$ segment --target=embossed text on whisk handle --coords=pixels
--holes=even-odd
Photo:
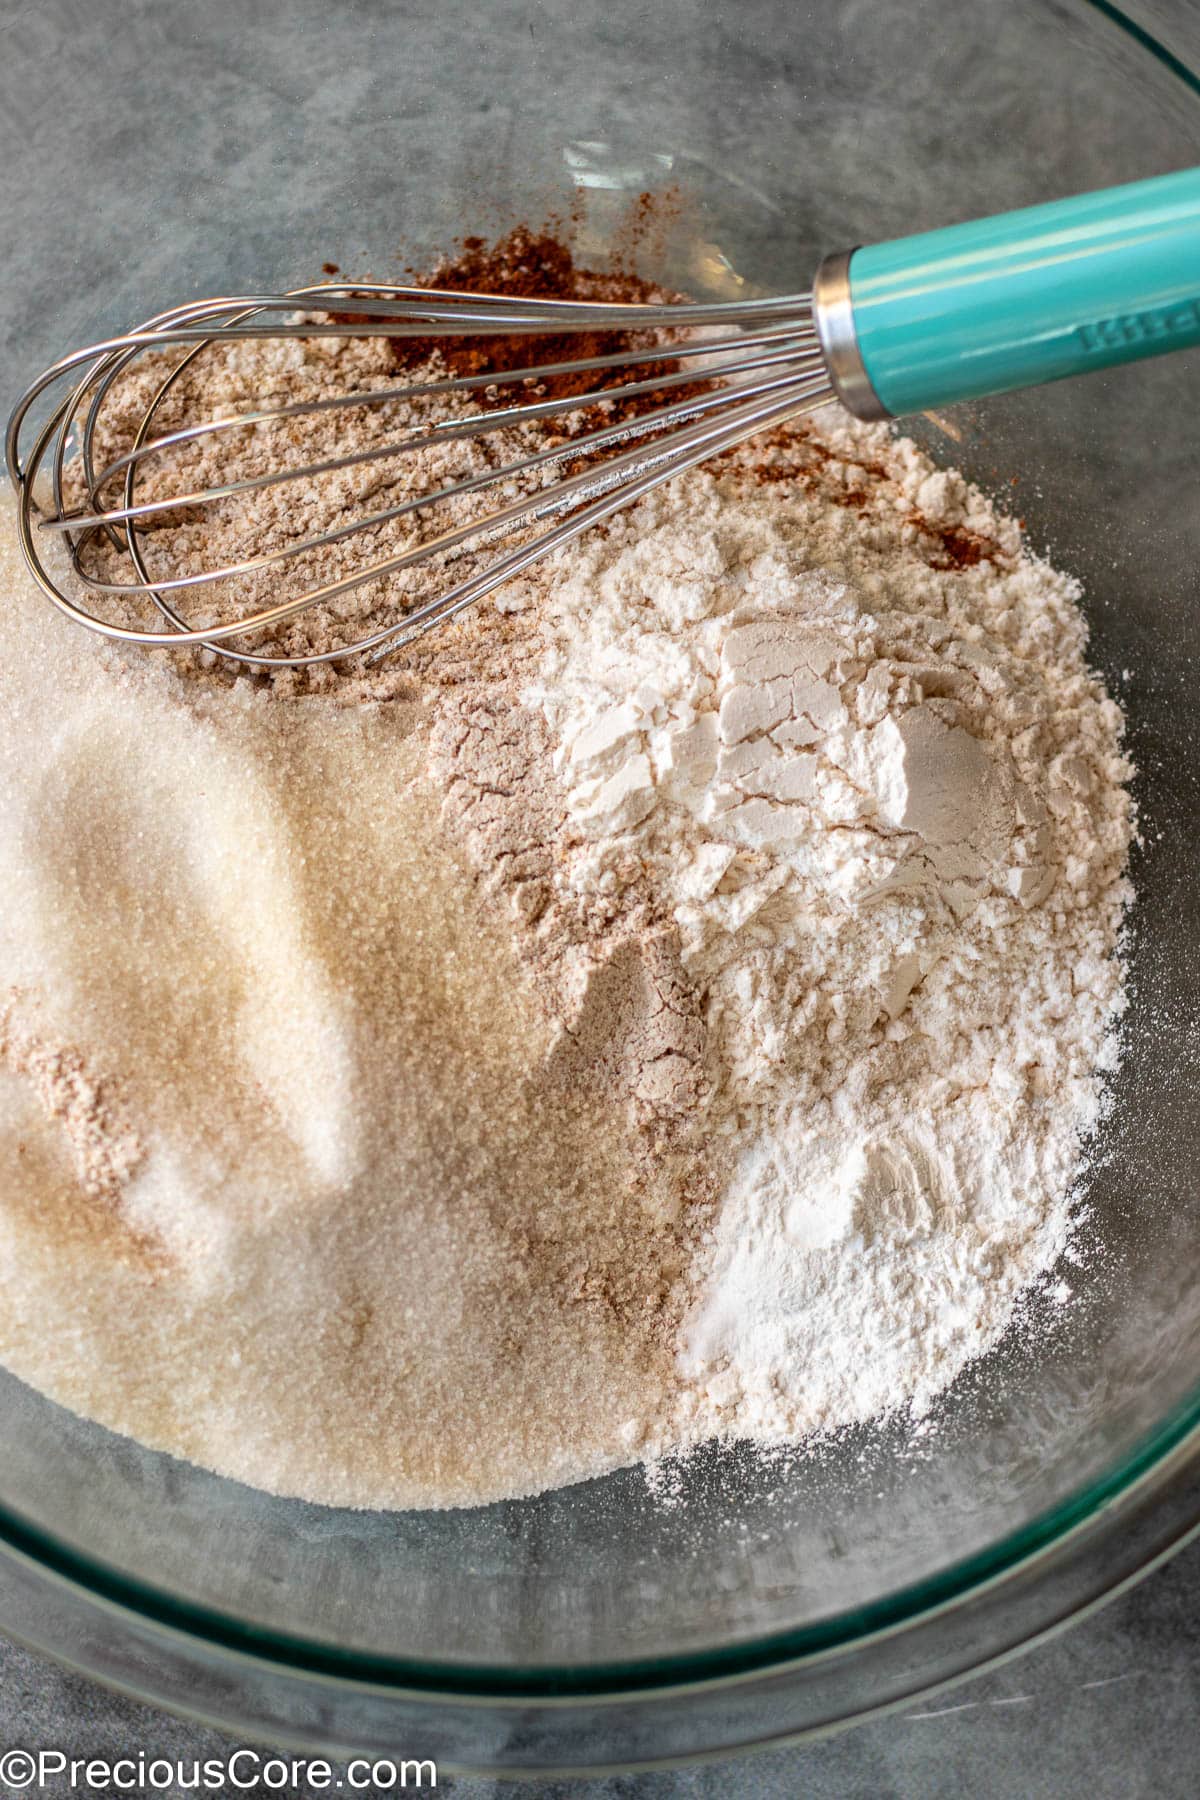
[[[1193,334],[1200,330],[1200,299],[1193,298],[1166,306],[1094,320],[1078,326],[1075,335],[1085,350],[1105,352],[1124,346],[1162,341],[1183,334]]]

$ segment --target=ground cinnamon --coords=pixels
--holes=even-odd
[[[463,238],[455,253],[418,278],[421,283],[457,292],[474,292],[537,299],[563,299],[639,305],[662,303],[679,297],[627,270],[602,271],[578,265],[568,244],[551,229],[519,225],[491,244],[478,235]],[[539,334],[518,339],[508,335],[451,338],[440,335],[389,339],[397,369],[417,369],[438,353],[454,377],[501,373],[514,368],[590,359],[634,348],[650,349],[663,341],[662,334],[649,331],[597,330]],[[628,397],[618,395],[570,416],[547,421],[546,429],[568,437],[603,424],[643,416],[656,406],[710,392],[711,380],[700,379]],[[619,369],[557,374],[537,384],[537,399],[567,398],[636,380],[659,380],[680,372],[680,360],[665,355],[629,371]],[[529,395],[528,390],[502,384],[479,392],[480,405],[501,408]],[[349,312],[332,315],[349,323],[358,322],[359,316]]]
[[[756,485],[789,484],[820,493],[828,502],[862,516],[873,506],[881,489],[891,486],[889,471],[882,463],[865,458],[858,464],[867,480],[867,486],[843,486],[845,465],[800,421],[764,433],[759,441],[762,454],[754,464],[750,477]],[[905,513],[905,522],[915,527],[929,547],[924,553],[932,569],[962,571],[986,560],[1001,564],[1008,560],[1000,545],[986,536],[959,524],[931,520],[916,508]],[[821,470],[832,465],[834,480],[821,480]]]

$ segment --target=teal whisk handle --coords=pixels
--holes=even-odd
[[[844,403],[861,418],[912,414],[959,401],[1052,381],[1200,343],[1200,169],[1194,169],[858,249],[824,260],[814,285],[814,314],[832,379]]]

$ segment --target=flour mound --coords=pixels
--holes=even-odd
[[[733,1167],[701,1252],[680,1350],[687,1432],[786,1440],[931,1400],[1010,1325],[1020,1294],[1067,1246],[1081,1137],[1094,1124],[1124,993],[1116,946],[1131,825],[1118,711],[1087,667],[1078,585],[1024,549],[1017,528],[963,482],[884,430],[829,423],[814,456],[816,491],[764,482],[753,455],[645,502],[584,548],[544,606],[545,661],[526,693],[561,744],[555,762],[580,839],[559,869],[567,893],[600,889],[632,857],[645,869],[680,933],[682,969],[701,997],[716,1078],[710,1113]],[[929,544],[954,531],[986,549],[964,567],[938,568]]]
[[[459,624],[373,670],[345,660],[268,678],[236,676],[206,653],[153,657],[106,648],[47,607],[24,573],[10,515],[0,534],[0,886],[0,1361],[50,1395],[113,1428],[270,1490],[351,1506],[447,1506],[520,1496],[716,1438],[784,1442],[929,1401],[1007,1329],[1022,1295],[1068,1244],[1082,1137],[1096,1117],[1124,994],[1118,944],[1131,824],[1119,713],[1089,669],[1077,585],[1029,552],[1015,523],[908,442],[828,414],[692,473],[508,586]],[[152,567],[187,572],[258,557],[429,489],[488,468],[485,440],[473,438],[163,519],[148,543]],[[263,396],[296,403],[396,381],[378,339],[213,347],[171,391],[161,429]],[[148,464],[140,498],[261,474],[281,448],[252,430],[184,443],[174,467]],[[321,463],[420,423],[407,399],[370,409],[297,413],[282,446],[293,461]],[[397,595],[377,579],[287,623],[284,648],[322,655],[397,617]],[[402,517],[336,543],[321,565],[257,563],[238,595],[249,606],[386,556],[411,528]],[[165,368],[149,357],[115,396],[100,459],[121,454]],[[504,427],[495,453],[515,459],[546,447],[543,429]],[[439,511],[439,529],[463,522],[470,497]]]

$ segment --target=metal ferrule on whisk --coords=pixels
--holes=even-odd
[[[157,647],[203,646],[234,663],[259,670],[390,654],[669,480],[837,396],[860,419],[898,417],[1200,344],[1200,169],[1188,171],[832,255],[818,269],[813,294],[712,303],[610,305],[356,284],[209,300],[158,315],[136,330],[65,357],[30,385],[10,417],[6,446],[25,560],[44,593],[69,618],[115,640]],[[330,530],[223,567],[152,577],[145,562],[145,526],[258,490],[385,459],[621,400],[621,418],[515,460],[338,524]],[[393,337],[511,335],[513,366],[478,375],[277,406],[251,404],[236,415],[155,434],[157,411],[179,375],[205,346],[238,339],[378,335]],[[270,430],[305,413],[380,406],[389,399],[467,399],[484,388],[516,389],[514,405],[460,413],[363,449],[167,498],[139,499],[136,481],[147,460],[218,432]],[[532,476],[523,494],[401,551],[243,616],[193,626],[175,602],[365,532]],[[398,618],[334,650],[290,655],[243,641],[371,582],[399,577],[435,557],[470,563],[470,572],[421,605],[397,596]],[[159,385],[127,451],[104,466],[96,451],[98,419],[113,388],[140,356],[178,347],[184,353]],[[546,366],[520,366],[522,337],[597,330],[641,334],[637,349]],[[598,377],[589,392],[534,402],[518,398],[523,387],[567,372]],[[107,582],[89,565],[87,550],[100,534],[126,554],[131,580]],[[100,611],[105,595],[156,609],[162,629],[120,622]],[[66,388],[39,432],[24,428],[43,395]],[[67,505],[67,466],[83,476],[84,500]],[[43,548],[56,536],[66,552],[53,569]],[[349,306],[357,316],[352,329],[327,317]],[[654,366],[666,357],[680,368],[665,376]]]
[[[891,414],[879,399],[869,377],[859,344],[850,279],[850,264],[855,251],[842,251],[826,257],[819,266],[814,280],[812,295],[813,319],[830,380],[838,399],[856,417],[868,421],[890,418]]]

